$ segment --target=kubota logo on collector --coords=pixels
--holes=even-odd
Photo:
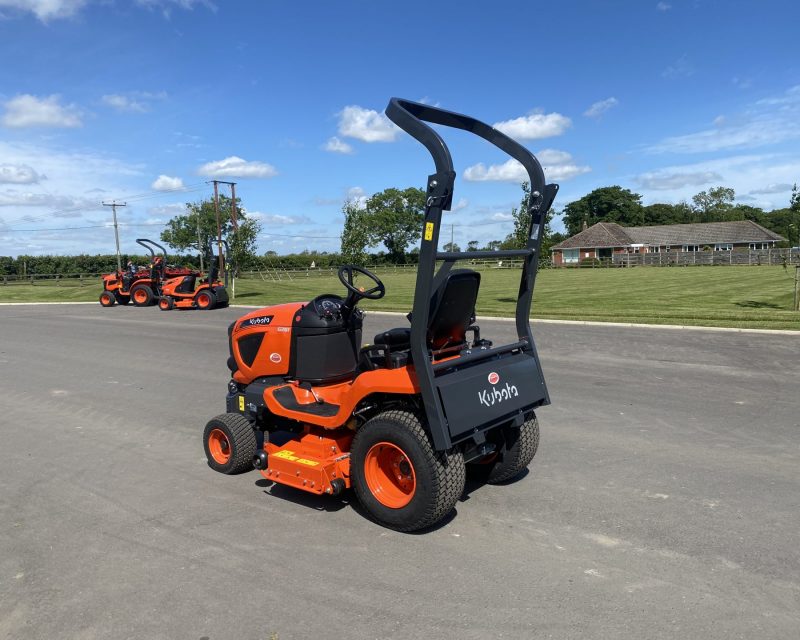
[[[520,395],[516,386],[506,382],[505,387],[494,387],[490,389],[485,389],[478,392],[479,401],[482,405],[491,406],[498,403]],[[500,378],[499,374],[495,372],[491,372],[487,377],[488,383],[495,385],[499,382]]]

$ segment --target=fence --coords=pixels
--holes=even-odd
[[[699,251],[691,252],[675,251],[655,253],[623,254],[614,254],[613,259],[614,266],[666,266],[711,265],[779,265],[800,264],[800,250],[780,249],[767,249],[765,250]]]

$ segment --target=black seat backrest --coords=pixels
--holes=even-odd
[[[450,271],[446,276],[445,280],[436,290],[432,296],[428,326],[428,342],[432,348],[439,349],[452,344],[459,344],[464,341],[466,330],[475,321],[475,309],[480,283],[480,273],[469,269],[459,269]]]

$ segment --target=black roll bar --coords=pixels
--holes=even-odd
[[[152,245],[160,250],[163,256],[163,261],[166,262],[167,256],[166,250],[159,244],[153,241],[148,239],[141,238],[136,240],[136,242],[148,250],[151,255],[151,258],[155,259],[155,252],[153,248],[148,245]]]
[[[543,170],[537,158],[524,147],[503,133],[474,118],[428,105],[391,97],[385,112],[388,118],[426,147],[433,159],[436,172],[428,177],[426,189],[427,194],[411,324],[411,352],[434,445],[438,451],[451,447],[450,433],[436,384],[436,372],[444,373],[446,367],[433,364],[427,346],[427,326],[434,287],[443,282],[455,261],[473,258],[523,257],[523,264],[515,316],[518,340],[512,348],[534,358],[537,368],[539,363],[530,327],[530,310],[545,217],[557,193],[558,185],[546,184]],[[525,249],[503,251],[437,252],[442,213],[451,207],[456,174],[449,149],[440,135],[425,122],[468,131],[486,140],[520,162],[527,172],[530,186],[529,211],[531,218]],[[469,362],[501,355],[509,351],[508,346],[469,354]],[[549,403],[546,386],[542,403]],[[435,274],[437,261],[444,261],[439,271]]]

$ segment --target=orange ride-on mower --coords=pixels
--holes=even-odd
[[[546,184],[541,164],[529,151],[502,133],[472,118],[430,106],[393,98],[385,111],[390,119],[424,145],[434,158],[436,172],[428,178],[419,263],[410,327],[393,329],[375,336],[373,344],[361,348],[362,318],[358,300],[382,298],[386,289],[377,276],[360,267],[342,266],[338,273],[347,297],[324,293],[309,302],[277,305],[250,312],[229,326],[230,370],[226,413],[213,418],[204,429],[204,447],[211,468],[228,475],[256,467],[266,479],[312,493],[336,495],[352,487],[366,512],[379,524],[404,532],[432,526],[450,513],[464,490],[466,464],[476,464],[491,484],[513,479],[529,465],[537,450],[540,433],[534,410],[550,402],[530,327],[529,316],[545,217],[557,192],[557,185]],[[529,176],[531,224],[525,249],[499,251],[437,252],[442,212],[451,208],[455,175],[450,153],[441,136],[423,121],[469,131],[500,148],[522,164]],[[481,337],[474,313],[481,277],[477,271],[452,268],[459,259],[516,258],[523,262],[516,311],[517,340],[500,347]],[[356,272],[372,280],[366,291],[354,282]]]
[[[224,282],[219,280],[219,260],[213,254],[211,241],[206,253],[209,270],[207,277],[197,280],[203,275],[197,271],[178,277],[172,277],[164,281],[161,287],[158,303],[161,310],[165,310],[194,308],[204,310],[227,307],[229,302],[227,290],[228,282],[228,270],[224,268]],[[222,241],[226,249],[225,260],[226,265],[230,254],[227,243]]]
[[[104,289],[99,298],[100,304],[105,307],[110,307],[116,304],[127,305],[132,299],[135,306],[148,306],[154,304],[160,291],[161,282],[165,278],[172,278],[185,276],[200,273],[187,268],[175,267],[166,267],[166,252],[162,246],[148,239],[138,239],[135,241],[149,251],[151,258],[151,265],[145,269],[139,269],[134,273],[130,273],[118,271],[102,276]],[[161,250],[161,255],[157,256],[153,247]]]

